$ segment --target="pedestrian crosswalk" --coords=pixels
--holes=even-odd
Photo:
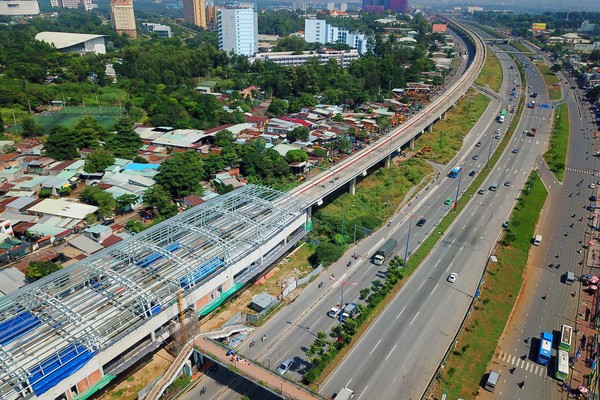
[[[592,170],[587,170],[574,168],[568,167],[566,169],[567,171],[579,173],[589,175],[593,175],[596,173]]]
[[[532,362],[526,359],[516,356],[500,351],[498,354],[497,358],[502,361],[509,365],[526,371],[542,377],[546,375],[546,367]]]

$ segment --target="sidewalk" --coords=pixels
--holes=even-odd
[[[584,285],[583,280],[580,288],[578,306],[576,320],[577,324],[574,333],[571,345],[570,359],[571,373],[568,383],[572,391],[577,393],[576,388],[581,385],[589,388],[591,393],[597,393],[597,388],[595,383],[596,379],[590,377],[593,372],[592,364],[597,358],[599,345],[597,333],[595,328],[596,312],[598,305],[598,292],[590,290],[588,285]],[[585,269],[591,275],[600,275],[600,270],[596,269],[600,266],[600,244],[597,233],[593,232],[593,238],[589,243],[585,261]],[[574,291],[571,295],[578,294]]]
[[[286,399],[311,400],[318,400],[322,398],[316,394],[313,394],[289,381],[267,370],[260,366],[250,362],[237,355],[227,356],[227,349],[204,337],[200,339],[194,339],[195,346],[203,353],[224,365],[238,371],[242,375],[246,376],[277,393],[281,393]]]

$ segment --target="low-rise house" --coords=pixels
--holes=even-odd
[[[98,225],[93,225],[89,227],[84,230],[84,235],[98,243],[102,243],[106,239],[113,234],[112,229],[108,226],[97,224]]]
[[[6,212],[17,214],[23,213],[27,213],[27,206],[36,201],[35,197],[20,197],[5,205]]]
[[[28,209],[29,214],[33,213],[37,215],[49,215],[58,216],[66,218],[71,218],[79,220],[84,220],[87,215],[97,211],[98,207],[86,204],[78,203],[78,202],[65,199],[45,199]]]

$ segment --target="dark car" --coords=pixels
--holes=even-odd
[[[113,219],[109,219],[104,221],[103,220],[102,225],[107,226],[111,225],[115,223],[115,220]]]
[[[472,177],[476,175],[476,171],[474,170],[472,171],[468,174],[471,178]]]
[[[426,219],[425,218],[421,218],[416,224],[416,226],[422,227],[426,222]]]
[[[591,196],[590,196],[589,200],[594,202],[597,201],[597,196],[593,195]]]

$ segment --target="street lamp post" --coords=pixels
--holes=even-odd
[[[489,164],[492,151],[493,137],[492,137],[490,141],[490,145],[489,149],[488,154],[486,165],[486,169],[489,169]]]
[[[406,269],[408,265],[408,255],[410,236],[412,222],[409,217],[409,226],[407,239],[406,244],[404,262],[404,268]]]
[[[344,244],[345,240],[344,242],[345,221],[345,217],[347,210],[349,206],[343,206],[342,221],[342,225],[340,243],[340,245],[343,249]],[[354,206],[354,204],[350,205],[353,206]]]
[[[340,283],[341,289],[340,306],[339,317],[339,321],[341,325],[343,321],[343,314],[344,302],[343,298],[344,294],[344,286],[347,285],[355,285],[359,284],[355,282],[341,281],[336,279],[332,276],[330,279]]]
[[[458,182],[456,196],[454,204],[454,210],[456,213],[457,208],[458,198],[459,196],[460,186],[462,175],[462,167],[459,173]]]

